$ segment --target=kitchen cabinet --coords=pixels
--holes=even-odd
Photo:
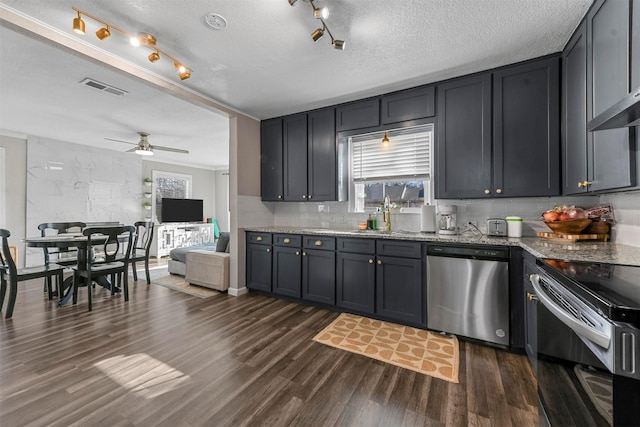
[[[315,201],[332,201],[337,200],[337,150],[335,124],[335,108],[326,108],[308,113],[308,154],[307,199]]]
[[[529,360],[537,375],[537,298],[533,287],[529,278],[531,275],[536,273],[535,258],[531,255],[525,252],[522,273],[523,271],[522,283],[524,291],[525,344],[525,350]]]
[[[307,194],[307,153],[308,149],[307,134],[307,113],[303,113],[283,118],[283,138],[284,172],[283,176],[284,182],[284,201],[301,201],[306,200]]]
[[[560,194],[560,62],[557,56],[503,68],[493,73],[493,177],[491,189],[493,197],[503,197],[555,196]]]
[[[337,244],[338,248],[336,274],[336,306],[367,314],[373,314],[375,310],[375,278],[376,274],[375,263],[375,240],[366,239],[337,238]]]
[[[296,298],[301,298],[301,277],[302,273],[301,268],[301,236],[297,235],[274,234],[273,239],[273,267],[272,289],[273,293]]]
[[[491,197],[491,77],[490,72],[478,75],[458,79],[437,86],[438,98],[437,103],[438,107],[437,128],[438,135],[436,147],[436,170],[435,195],[437,199]]]
[[[381,98],[381,121],[383,125],[431,117],[435,115],[435,86],[423,86],[402,91],[384,95]]]
[[[630,48],[631,37],[630,18],[631,14],[630,1],[597,0],[589,11],[586,18],[587,28],[587,121],[591,119],[613,105],[630,92]],[[633,135],[631,128],[622,128],[591,132],[587,133],[587,179],[582,183],[587,185],[588,191],[597,191],[636,186],[635,144],[631,139]]]
[[[272,235],[268,233],[261,233],[247,232],[246,267],[246,282],[249,289],[267,292],[271,292],[272,288]]]
[[[335,238],[320,236],[303,236],[302,279],[302,299],[330,305],[335,305],[336,269]]]
[[[380,126],[380,98],[376,97],[341,105],[336,107],[336,131],[344,131],[372,127]]]
[[[284,193],[283,184],[283,123],[282,118],[274,118],[276,119],[265,120],[261,122],[261,196],[263,201],[279,201],[283,200]]]

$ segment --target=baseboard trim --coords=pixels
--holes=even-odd
[[[242,287],[240,288],[228,288],[228,294],[234,296],[240,296],[249,292],[247,287]]]

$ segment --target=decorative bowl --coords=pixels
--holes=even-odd
[[[547,226],[555,233],[560,234],[578,234],[586,228],[592,221],[591,219],[570,219],[572,220],[556,221],[544,221]]]

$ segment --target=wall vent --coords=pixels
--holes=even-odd
[[[86,78],[80,82],[80,84],[99,90],[105,92],[118,96],[123,96],[129,93],[123,90],[95,80],[90,78]]]

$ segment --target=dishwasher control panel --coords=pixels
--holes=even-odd
[[[427,255],[438,256],[442,256],[461,257],[475,259],[485,259],[508,260],[509,256],[509,247],[488,247],[484,246],[480,247],[476,246],[442,246],[444,245],[433,246],[429,245],[427,249]]]

